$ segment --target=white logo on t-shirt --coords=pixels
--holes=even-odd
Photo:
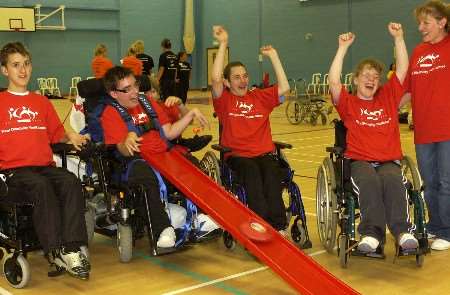
[[[436,55],[432,53],[425,56],[422,56],[418,59],[417,64],[420,67],[432,67],[435,61],[436,60],[440,57],[439,56],[437,53]]]
[[[246,114],[250,112],[251,112],[252,108],[253,108],[253,104],[248,105],[244,102],[237,102],[237,105],[241,113]]]
[[[145,123],[147,117],[146,113],[142,112],[142,113],[137,114],[137,116],[132,116],[133,121],[135,125],[138,125],[142,123]]]
[[[38,112],[34,112],[28,107],[23,106],[20,108],[10,108],[9,111],[10,120],[17,119],[17,122],[22,122],[20,123],[26,122],[30,122],[35,120],[38,114]]]

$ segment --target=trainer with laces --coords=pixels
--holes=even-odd
[[[0,173],[4,175],[2,179],[12,191],[22,192],[20,195],[7,193],[1,198],[6,198],[12,201],[24,202],[33,204],[33,223],[35,231],[45,254],[54,258],[54,263],[76,277],[86,280],[89,276],[90,265],[85,255],[81,251],[81,247],[87,246],[87,235],[84,215],[85,209],[85,201],[82,191],[81,183],[75,175],[62,168],[55,167],[50,144],[70,141],[74,148],[78,150],[87,142],[87,137],[71,132],[66,132],[52,104],[46,97],[27,90],[32,70],[31,55],[20,42],[7,43],[0,51],[1,72],[9,81],[7,90],[0,93]]]
[[[402,157],[398,118],[398,110],[404,91],[403,83],[408,69],[408,57],[401,24],[395,23],[389,23],[388,30],[394,41],[396,57],[396,73],[383,85],[379,82],[384,67],[379,61],[372,59],[365,59],[360,62],[355,69],[353,82],[356,90],[356,94],[349,93],[340,81],[344,58],[348,49],[357,37],[351,31],[338,36],[338,48],[329,72],[329,82],[332,101],[347,129],[345,157],[351,160],[350,164],[352,189],[359,202],[360,212],[360,223],[357,229],[362,237],[357,247],[360,252],[367,253],[374,253],[385,240],[386,230],[386,224],[396,240],[396,244],[403,250],[412,250],[418,248],[418,242],[412,233],[412,226],[408,219],[408,199],[400,164]]]

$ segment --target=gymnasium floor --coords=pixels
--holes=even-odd
[[[0,278],[0,294],[186,294],[296,294],[296,292],[273,272],[240,247],[233,251],[226,250],[220,239],[193,245],[187,250],[166,256],[154,257],[149,256],[148,242],[144,240],[138,241],[132,261],[127,264],[121,264],[118,260],[118,254],[114,240],[96,234],[90,250],[92,267],[91,277],[86,283],[65,275],[54,278],[48,278],[46,261],[38,253],[33,253],[28,257],[32,268],[32,280],[25,289],[17,290],[10,287],[4,278]],[[294,148],[285,152],[296,174],[295,180],[300,187],[307,212],[309,232],[314,248],[304,251],[333,274],[363,294],[450,294],[450,263],[450,251],[438,252],[434,251],[426,257],[423,268],[416,267],[414,258],[403,258],[393,264],[394,247],[392,238],[389,238],[385,250],[387,256],[385,260],[375,260],[351,257],[347,270],[340,268],[337,256],[326,253],[320,244],[316,228],[315,211],[315,193],[317,168],[326,156],[325,147],[333,143],[333,129],[331,125],[312,126],[303,124],[294,126],[288,123],[284,114],[285,104],[273,111],[271,119],[274,140],[289,142]],[[190,104],[189,107],[198,107],[211,121],[211,129],[203,132],[214,136],[213,143],[217,143],[217,122],[212,117],[212,108],[205,99],[191,99],[198,104]],[[406,125],[401,125],[402,144],[405,153],[414,158],[413,135]],[[69,100],[54,102],[60,115],[64,117],[70,107]],[[196,154],[200,158],[208,148]],[[196,126],[195,122],[187,131],[189,133]],[[335,111],[330,117],[336,117]]]

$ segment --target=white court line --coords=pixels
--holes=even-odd
[[[163,295],[173,295],[182,293],[190,291],[215,284],[221,282],[248,275],[268,269],[269,267],[265,266],[263,267],[262,267],[243,272],[232,275],[214,280],[207,282],[180,289],[169,292],[161,294]],[[307,255],[311,257],[316,256],[322,254],[326,252],[326,250],[320,250]]]
[[[10,293],[10,292],[6,290],[1,287],[0,288],[0,295],[12,295],[12,293]]]

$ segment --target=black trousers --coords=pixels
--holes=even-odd
[[[359,199],[361,218],[358,230],[361,235],[366,235],[371,236],[381,241],[385,241],[385,229],[387,225],[392,234],[396,239],[402,233],[411,231],[411,225],[409,221],[407,192],[404,184],[400,166],[392,162],[388,162],[375,167],[370,163],[363,161],[355,161],[351,163],[351,171],[353,188]]]
[[[182,100],[183,104],[186,104],[188,91],[189,89],[189,83],[178,82],[180,83],[176,83],[176,88],[177,96]]]
[[[161,100],[165,101],[169,96],[176,96],[177,94],[175,82],[174,80],[161,80],[160,83],[160,96]]]
[[[128,182],[131,186],[143,185],[146,191],[148,199],[151,219],[151,223],[154,239],[158,238],[163,229],[170,226],[169,218],[165,210],[164,204],[161,200],[158,180],[152,168],[144,161],[138,161],[133,164],[129,175]],[[138,207],[138,211],[141,216],[147,219],[147,212],[145,208],[145,204],[142,198]]]
[[[231,168],[236,174],[239,182],[242,183],[246,191],[248,207],[274,227],[277,230],[285,229],[287,225],[285,209],[282,197],[281,172],[279,163],[275,156],[270,154],[266,154],[261,156],[251,158],[231,156],[228,161]]]
[[[34,205],[33,212],[33,221],[37,235],[45,253],[62,246],[71,247],[79,247],[83,245],[87,245],[87,238],[85,218],[85,200],[83,196],[81,184],[77,177],[73,174],[64,169],[51,166],[46,166],[42,167],[24,167],[6,171],[8,186],[22,193],[12,196],[14,202],[23,203],[30,203]]]

